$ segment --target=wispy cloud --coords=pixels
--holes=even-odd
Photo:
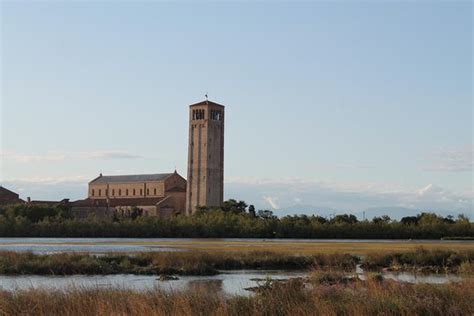
[[[322,208],[332,208],[350,211],[355,211],[368,208],[386,206],[393,206],[426,210],[467,210],[472,213],[474,192],[454,192],[432,184],[423,185],[418,188],[410,188],[394,185],[370,183],[335,183],[319,181],[311,179],[285,178],[272,179],[244,178],[231,178],[226,180],[226,194],[230,197],[240,198],[256,204],[263,208],[282,209],[298,205],[312,206]]]
[[[264,196],[263,198],[266,203],[268,203],[272,209],[277,209],[279,208],[279,204],[277,202],[277,198],[268,196]]]
[[[473,165],[473,157],[474,147],[470,146],[464,146],[466,147],[454,148],[447,148],[441,149],[437,151],[429,157],[429,162],[425,169],[425,170],[430,171],[458,172],[468,171],[472,171]]]
[[[86,184],[94,178],[94,176],[87,176],[79,175],[77,176],[51,177],[38,177],[20,178],[3,180],[4,183],[21,184],[46,185],[69,184]]]
[[[20,163],[43,162],[54,162],[68,160],[82,160],[105,159],[134,159],[143,158],[142,156],[131,153],[124,151],[83,151],[81,152],[50,152],[42,154],[31,154],[15,153],[7,152],[0,155],[4,159]]]

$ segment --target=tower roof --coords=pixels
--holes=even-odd
[[[196,106],[209,105],[217,106],[221,107],[225,107],[226,106],[207,100],[206,100],[193,104],[191,104],[190,107]]]

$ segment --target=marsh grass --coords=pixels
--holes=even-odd
[[[198,290],[191,291],[167,292],[156,290],[141,292],[117,289],[84,289],[78,288],[60,291],[32,290],[13,292],[0,292],[0,315],[133,315],[279,315],[457,315],[472,315],[474,311],[474,281],[441,285],[403,284],[387,281],[356,281],[349,283],[335,283],[331,285],[315,282],[311,288],[305,287],[304,282],[297,279],[286,282],[276,282],[273,286],[250,297],[234,296],[230,297],[210,291]]]
[[[0,274],[7,275],[33,274],[38,275],[66,275],[81,274],[85,275],[104,274],[181,275],[211,275],[218,274],[220,270],[260,269],[265,270],[277,269],[282,270],[333,270],[349,272],[353,272],[361,259],[355,255],[336,253],[298,254],[264,251],[218,252],[195,252],[152,252],[128,254],[118,254],[110,253],[102,255],[93,255],[86,253],[64,253],[45,255],[29,253],[7,252],[0,252]],[[429,250],[419,247],[416,251],[369,254],[363,258],[363,265],[366,271],[378,271],[384,268],[400,271],[414,271],[442,273],[450,272],[457,273],[474,274],[474,250],[453,251],[449,250]]]
[[[454,272],[471,273],[474,271],[473,267],[474,263],[474,250],[455,251],[453,250],[427,249],[420,247],[411,252],[398,252],[377,254],[375,253],[368,254],[364,259],[364,267],[368,270],[375,270],[383,268],[388,268],[392,270],[413,270],[438,273],[449,272]]]
[[[80,254],[66,253],[46,255],[41,255],[29,253],[0,252],[0,274],[9,275],[27,274],[46,275],[99,274],[142,274],[210,275],[217,274],[219,270],[260,269],[271,269],[302,270],[317,267],[330,267],[348,271],[353,270],[358,262],[358,257],[346,254],[329,254],[299,255],[276,253],[264,251],[252,251],[237,253],[176,252],[140,253],[130,255],[120,254],[108,254],[96,256],[85,253]]]

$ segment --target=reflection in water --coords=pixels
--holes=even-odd
[[[257,286],[257,282],[253,279],[262,279],[268,276],[274,279],[288,279],[294,277],[299,277],[308,275],[304,272],[267,271],[245,270],[229,272],[213,276],[180,276],[178,280],[162,281],[157,280],[157,276],[135,275],[103,275],[87,276],[83,275],[63,276],[27,276],[23,275],[17,276],[0,276],[0,290],[12,291],[32,288],[41,289],[67,289],[72,287],[81,288],[114,288],[138,290],[141,291],[158,289],[167,291],[174,290],[184,290],[189,289],[193,291],[198,290],[213,293],[223,293],[231,295],[252,295],[245,288]]]
[[[400,282],[417,283],[442,284],[450,282],[458,282],[462,280],[460,276],[453,274],[431,274],[407,272],[383,272],[382,274],[384,279],[388,279]],[[356,273],[360,280],[364,280],[367,278],[360,264],[356,266]]]
[[[157,280],[157,276],[135,275],[103,275],[87,276],[83,275],[63,276],[0,276],[0,290],[12,291],[32,288],[41,289],[67,289],[72,287],[79,288],[111,288],[128,289],[141,291],[158,289],[166,291],[175,290],[188,290],[209,293],[222,293],[230,295],[253,295],[244,288],[256,287],[263,282],[257,280],[269,278],[276,280],[308,276],[306,272],[269,271],[253,270],[241,270],[239,271],[225,271],[221,274],[213,276],[180,276],[178,280],[162,281]],[[437,284],[460,281],[461,277],[454,275],[438,275],[434,274],[426,275],[414,274],[406,273],[383,273],[384,278],[399,281],[415,283],[433,283]],[[360,279],[365,279],[364,271],[359,267],[356,272]]]

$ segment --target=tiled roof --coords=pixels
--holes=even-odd
[[[5,191],[3,192],[11,194],[17,196],[19,195],[17,193],[10,190],[0,185],[0,191]]]
[[[100,199],[102,200],[96,199],[98,200],[87,199],[83,199],[85,200],[80,200],[74,201],[70,203],[70,206],[75,207],[106,207],[107,205],[107,203],[105,199]]]
[[[90,182],[95,184],[116,183],[123,183],[138,182],[159,181],[163,181],[168,177],[172,175],[172,173],[163,173],[159,174],[152,174],[130,175],[126,175],[104,176],[100,176]]]
[[[171,188],[166,190],[166,192],[186,192],[186,188],[176,186]]]
[[[126,206],[153,206],[165,198],[161,197],[159,198],[119,198],[109,199],[109,207]],[[69,204],[73,207],[107,207],[107,199],[85,199],[83,200],[74,201]]]
[[[163,200],[163,196],[158,198],[123,198],[111,199],[109,200],[110,206],[114,207],[117,206],[153,206],[155,205],[162,200]]]
[[[194,104],[191,104],[190,107],[194,106],[207,105],[212,105],[221,107],[225,107],[226,106],[210,101],[205,100]]]

